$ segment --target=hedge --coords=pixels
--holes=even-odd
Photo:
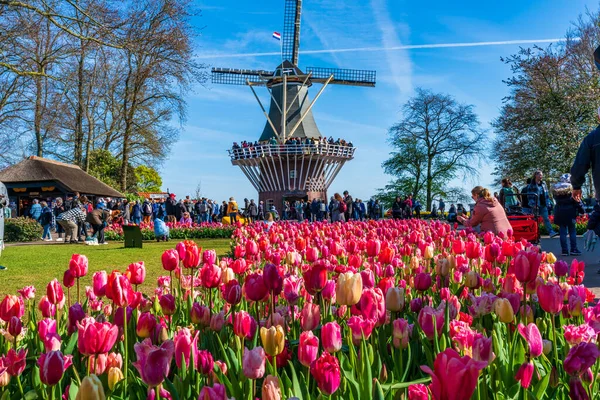
[[[42,226],[36,221],[32,219],[23,217],[5,219],[5,227],[4,238],[5,242],[28,242],[40,240],[43,230]]]
[[[175,227],[170,229],[169,238],[174,239],[227,239],[231,237],[235,228],[230,226],[224,226],[222,227],[195,227],[191,228]],[[107,240],[119,241],[124,240],[122,229],[118,228],[114,229],[109,229],[105,230],[105,236]],[[146,227],[141,229],[143,240],[155,240],[154,230]]]

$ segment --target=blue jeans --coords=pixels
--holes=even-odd
[[[539,207],[539,212],[544,221],[544,225],[545,225],[549,234],[550,235],[551,235],[555,234],[549,219],[548,208],[546,207]]]
[[[562,248],[562,253],[568,253],[567,236],[567,232],[570,240],[570,252],[578,251],[577,246],[577,240],[576,227],[575,220],[573,220],[567,225],[560,225],[559,227],[561,248]]]
[[[51,236],[50,228],[51,230],[51,224],[47,224],[43,226],[43,232],[42,239],[49,239],[53,238]]]

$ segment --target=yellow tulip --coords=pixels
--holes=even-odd
[[[264,350],[268,355],[275,356],[279,354],[283,351],[285,342],[285,335],[282,326],[278,325],[279,326],[272,326],[269,328],[261,327],[260,334]]]
[[[470,270],[465,276],[465,285],[469,288],[477,288],[479,285],[479,276],[477,272]]]
[[[425,260],[426,259],[432,259],[434,255],[434,249],[432,245],[429,245],[425,247],[423,256]]]
[[[554,264],[557,260],[556,256],[551,252],[550,252],[546,254],[546,261],[551,264]]]
[[[99,379],[96,375],[89,375],[82,380],[81,385],[76,396],[76,400],[104,400],[106,399],[101,381]]]
[[[351,306],[357,304],[362,295],[363,287],[362,278],[359,273],[346,272],[339,275],[338,278],[336,288],[336,302],[341,305]]]
[[[514,317],[514,311],[510,302],[508,299],[498,298],[494,303],[494,311],[497,315],[500,321],[504,323],[509,323],[513,321]]]
[[[108,385],[111,391],[113,391],[115,386],[117,385],[117,383],[124,379],[124,376],[121,370],[117,367],[111,367],[108,372]]]

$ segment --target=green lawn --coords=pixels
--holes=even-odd
[[[62,283],[62,276],[67,268],[72,254],[77,253],[87,255],[89,262],[89,268],[88,275],[82,280],[82,290],[87,285],[91,285],[91,281],[93,272],[104,269],[109,272],[115,269],[123,271],[131,262],[144,261],[147,272],[145,284],[140,289],[147,293],[151,292],[156,285],[156,278],[166,272],[162,269],[161,256],[165,249],[174,248],[179,241],[172,240],[168,242],[144,242],[143,249],[124,248],[121,242],[112,242],[108,245],[100,246],[70,245],[64,244],[9,246],[5,248],[0,257],[0,265],[6,266],[6,270],[0,271],[0,295],[15,294],[16,290],[28,285],[33,285],[37,288],[36,298],[39,299],[44,294],[47,283],[55,277]],[[200,239],[195,241],[204,249],[214,249],[220,257],[224,255],[230,250],[230,239]]]

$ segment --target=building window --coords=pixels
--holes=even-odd
[[[267,199],[266,201],[267,211],[271,210],[271,208],[274,204],[274,200],[272,199]]]
[[[290,170],[289,175],[290,179],[295,179],[296,177],[296,170]]]

